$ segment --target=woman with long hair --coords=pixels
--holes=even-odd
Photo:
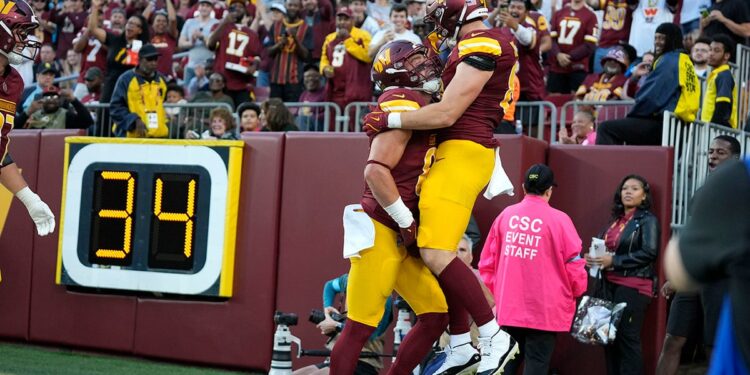
[[[294,117],[280,98],[271,98],[264,102],[261,107],[260,122],[263,127],[262,131],[271,131],[275,132],[286,131],[297,131],[298,129],[295,124]]]
[[[605,348],[608,374],[644,374],[640,335],[647,308],[655,294],[656,276],[655,264],[660,244],[660,233],[658,220],[650,211],[652,199],[649,183],[642,177],[637,175],[627,175],[621,182],[615,192],[611,220],[600,236],[605,242],[607,254],[600,257],[585,256],[588,266],[596,265],[602,268],[605,291],[614,303],[626,302],[627,304],[618,328],[615,342]]]

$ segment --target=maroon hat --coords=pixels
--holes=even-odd
[[[353,14],[351,10],[348,6],[340,6],[337,11],[336,16],[346,16],[350,18],[354,17],[353,16]]]
[[[42,96],[54,95],[58,95],[60,91],[56,86],[52,85],[43,89]]]

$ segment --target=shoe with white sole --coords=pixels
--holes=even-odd
[[[477,370],[480,360],[480,353],[472,346],[470,342],[467,343],[459,345],[454,348],[449,345],[445,347],[446,358],[443,364],[433,373],[436,375],[459,375],[474,374]]]
[[[477,371],[477,375],[489,375],[502,374],[506,365],[519,353],[519,344],[506,332],[500,329],[495,334],[489,337],[478,337],[479,347],[481,356],[481,360]]]

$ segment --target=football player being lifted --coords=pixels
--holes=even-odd
[[[428,5],[426,18],[435,22],[437,35],[450,46],[454,44],[442,73],[442,81],[445,88],[440,102],[431,104],[414,111],[395,113],[372,112],[365,117],[364,130],[369,133],[377,133],[387,129],[437,130],[437,147],[434,164],[424,180],[419,201],[419,221],[417,241],[422,259],[437,277],[450,309],[451,340],[445,365],[438,372],[458,370],[470,365],[476,359],[476,350],[470,345],[468,318],[470,314],[479,329],[479,347],[481,358],[477,373],[483,375],[501,373],[504,367],[518,352],[518,345],[508,334],[501,330],[474,274],[456,255],[457,246],[467,226],[476,198],[484,187],[490,184],[484,195],[489,198],[501,192],[497,187],[502,178],[491,178],[502,173],[493,132],[513,99],[512,83],[517,70],[518,55],[510,37],[502,34],[499,29],[490,29],[483,22],[489,12],[481,0],[430,0]],[[392,209],[397,217],[404,216],[409,209],[403,205]]]
[[[448,321],[446,300],[435,277],[418,256],[418,249],[413,248],[415,256],[410,256],[407,248],[414,245],[414,235],[408,235],[405,242],[400,240],[400,231],[417,230],[413,220],[417,215],[418,197],[420,186],[431,165],[435,147],[435,136],[432,132],[401,129],[386,129],[370,135],[370,151],[364,174],[367,183],[360,203],[368,217],[360,216],[374,225],[374,245],[359,251],[356,256],[350,256],[351,264],[347,294],[348,320],[331,355],[330,374],[354,374],[361,348],[375,330],[384,312],[386,299],[394,289],[405,299],[418,316],[418,321],[401,344],[390,374],[409,374],[418,365],[447,326]],[[436,57],[428,58],[426,47],[405,41],[393,41],[382,47],[373,62],[372,79],[383,92],[378,101],[377,111],[384,113],[400,113],[414,111],[428,104],[439,89],[440,62]],[[394,209],[402,206],[404,210]]]

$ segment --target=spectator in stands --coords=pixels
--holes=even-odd
[[[657,365],[656,373],[660,375],[677,375],[682,350],[690,335],[703,323],[704,338],[703,342],[707,350],[712,350],[721,306],[721,300],[726,292],[726,285],[712,285],[700,292],[694,291],[684,291],[676,293],[670,281],[665,281],[660,293],[666,298],[673,296],[669,312],[667,324],[667,331]],[[741,156],[741,147],[739,142],[735,137],[727,135],[720,135],[713,139],[708,150],[708,161],[709,173],[714,172],[719,165],[729,160],[739,160]],[[717,289],[724,293],[719,293],[718,297],[713,295]],[[720,280],[719,284],[724,284]],[[688,204],[692,205],[692,201]]]
[[[34,30],[34,34],[36,37],[38,42],[43,45],[45,44],[52,43],[52,35],[56,33],[57,29],[57,26],[52,19],[52,12],[48,9],[46,0],[34,0],[30,2],[30,4],[34,10],[35,14],[38,18],[39,23],[39,27]]]
[[[348,103],[356,101],[370,101],[372,97],[372,85],[370,75],[370,66],[371,60],[368,54],[368,47],[372,38],[368,33],[353,26],[353,15],[349,7],[340,7],[336,14],[337,31],[328,35],[325,40],[321,60],[321,72],[327,79],[327,100],[335,103],[343,110]]]
[[[82,58],[81,67],[81,74],[78,78],[74,93],[77,98],[82,98],[87,95],[86,86],[84,79],[86,72],[92,67],[98,67],[102,73],[108,68],[106,64],[107,56],[107,49],[103,47],[101,42],[97,39],[91,36],[88,27],[83,27],[74,42],[73,50],[81,54]]]
[[[163,104],[166,98],[166,81],[156,69],[158,65],[159,52],[152,44],[145,44],[138,52],[138,66],[123,73],[117,81],[110,105],[110,112],[114,125],[114,134],[120,137],[157,138],[164,138],[168,136],[169,130],[167,126],[167,119]]]
[[[708,122],[734,128],[738,127],[737,115],[738,97],[738,88],[728,64],[735,50],[735,43],[729,36],[722,34],[713,35],[713,40],[710,45],[711,51],[708,58],[708,64],[712,69],[706,81],[706,91],[703,96],[703,100],[701,108],[701,121]]]
[[[101,70],[97,67],[92,67],[87,70],[84,77],[86,89],[87,94],[81,100],[82,103],[87,104],[96,104],[100,103],[101,90],[104,80],[104,76]]]
[[[62,63],[62,76],[67,77],[78,75],[81,73],[81,55],[73,50],[72,49],[67,51],[66,58]],[[74,81],[66,81],[61,83],[61,87],[66,88],[73,88]]]
[[[326,35],[335,30],[334,10],[330,0],[302,0],[304,18],[308,26],[312,28],[313,44],[310,53],[312,62],[318,63],[320,59],[323,43]]]
[[[260,61],[261,43],[257,33],[241,23],[246,14],[246,0],[228,0],[229,8],[224,18],[215,28],[208,40],[209,49],[216,51],[216,55],[214,63],[214,72],[219,73],[225,78],[225,93],[231,97],[236,105],[251,101],[255,80],[254,74]]]
[[[61,10],[55,14],[53,21],[58,27],[58,32],[56,46],[56,58],[60,60],[64,59],[67,51],[72,49],[73,41],[79,32],[86,24],[86,19],[89,15],[87,10],[85,9],[83,0],[64,0],[63,5]]]
[[[632,63],[628,74],[625,76],[629,76],[628,80],[627,80],[623,90],[626,94],[625,99],[632,99],[643,84],[653,66],[655,58],[653,53],[649,51],[644,54],[640,62],[634,66]],[[638,67],[642,67],[642,70],[638,74],[634,75]],[[645,72],[643,69],[645,66]]]
[[[56,74],[55,78],[59,77],[62,70],[62,64],[57,60],[55,50],[52,44],[46,44],[41,47],[39,51],[39,62],[35,64],[35,69],[36,71],[41,64],[52,64],[55,68]]]
[[[20,103],[22,103],[21,107],[16,110],[19,112],[28,110],[32,103],[40,98],[43,90],[53,85],[54,79],[57,73],[56,67],[52,64],[48,63],[43,63],[38,66],[36,70],[36,86],[23,88],[24,90],[21,96]]]
[[[184,104],[188,102],[184,97],[184,91],[182,87],[176,84],[172,83],[167,85],[166,104]],[[168,118],[169,127],[173,128],[180,125],[178,122],[181,108],[169,107],[165,107],[165,111]]]
[[[194,5],[193,0],[179,0],[177,4],[177,15],[183,20],[187,20],[193,18],[195,9],[194,10]]]
[[[528,169],[523,186],[525,196],[520,203],[505,208],[493,223],[481,254],[479,269],[483,281],[494,294],[498,324],[519,342],[522,355],[509,362],[505,369],[508,374],[516,374],[519,367],[524,363],[524,374],[547,374],[554,349],[557,333],[569,331],[576,309],[576,299],[586,291],[587,276],[584,261],[579,257],[582,242],[570,217],[549,205],[555,183],[552,170],[544,164],[537,164]],[[533,224],[527,227],[518,224],[525,219]],[[533,245],[524,239],[533,239]]]
[[[598,24],[596,16],[592,10],[587,7],[584,0],[573,0],[556,12],[550,25],[552,41],[552,48],[549,54],[550,68],[547,84],[548,92],[566,94],[575,92],[587,75],[589,66],[589,59],[595,50],[598,40]],[[572,23],[576,23],[581,26],[576,28],[568,27]]]
[[[518,48],[520,69],[517,74],[520,82],[520,101],[541,101],[546,95],[544,83],[544,74],[541,62],[541,54],[551,49],[552,41],[549,33],[547,21],[542,14],[533,11],[529,2],[521,0],[511,0],[506,12],[501,12],[499,16],[502,23],[511,29],[516,37],[516,44]],[[518,33],[518,29],[531,29],[530,41],[519,37],[523,35]]]
[[[17,123],[23,128],[40,129],[86,129],[93,125],[93,120],[89,111],[85,108],[83,104],[72,95],[72,91],[68,89],[60,90],[54,86],[50,86],[44,89],[41,99],[32,103],[28,110],[21,113],[16,119]],[[71,105],[73,109],[63,108],[63,100]]]
[[[701,12],[711,6],[711,0],[697,0],[687,1],[683,0],[681,3],[680,15],[679,15],[681,30],[684,36],[689,36],[696,31],[700,32],[700,26]]]
[[[587,101],[602,101],[623,99],[625,95],[623,88],[626,81],[624,74],[625,69],[630,65],[624,50],[618,46],[610,49],[606,56],[600,62],[604,69],[601,73],[593,73],[588,75],[576,92],[576,99]]]
[[[224,77],[221,73],[215,72],[211,74],[209,81],[209,91],[200,91],[194,96],[190,100],[191,103],[227,103],[231,108],[235,108],[235,104],[232,98],[225,93],[226,85],[226,81]]]
[[[603,69],[602,59],[608,54],[611,49],[616,48],[624,41],[626,42],[630,36],[633,10],[638,6],[638,0],[587,0],[588,4],[595,10],[601,9],[603,12],[603,17],[601,27],[601,31],[593,62],[593,73],[601,73]]]
[[[179,34],[177,24],[176,12],[171,0],[166,0],[166,7],[167,11],[160,10],[155,12],[152,22],[153,34],[150,41],[160,52],[161,54],[157,70],[166,77],[174,77],[172,66],[173,55],[176,51],[177,47]],[[152,8],[156,2],[150,2],[147,9]]]
[[[212,110],[209,117],[210,121],[210,128],[199,135],[196,131],[188,131],[186,135],[186,139],[209,139],[230,140],[234,140],[238,139],[234,130],[235,126],[235,121],[231,112],[225,108],[221,107]]]
[[[647,77],[635,97],[635,103],[626,118],[602,122],[597,129],[597,144],[612,145],[610,144],[661,145],[663,111],[672,111],[683,121],[692,122],[695,118],[699,105],[700,93],[699,83],[691,61],[682,48],[682,36],[679,26],[669,23],[664,23],[657,28],[654,38],[654,49],[658,63]],[[630,80],[636,81],[650,70],[650,64],[640,63]]]
[[[380,30],[388,26],[390,22],[389,17],[392,4],[391,4],[390,0],[376,0],[372,1],[368,1],[367,6],[367,14],[374,18],[378,23]]]
[[[423,20],[426,14],[426,0],[406,0],[407,10],[407,17],[408,21],[412,26],[416,20]]]
[[[611,221],[599,235],[605,242],[607,253],[599,258],[585,255],[586,263],[590,266],[595,265],[601,267],[606,290],[614,303],[627,302],[619,325],[615,342],[605,347],[608,374],[643,374],[644,370],[641,345],[641,330],[648,305],[655,294],[655,262],[659,252],[660,241],[660,227],[657,219],[650,211],[652,200],[649,183],[642,177],[637,175],[628,175],[620,183],[615,191]],[[678,32],[680,26],[673,25]]]
[[[621,42],[620,45],[626,53],[630,62],[630,65],[626,71],[625,76],[629,78],[631,76],[632,72],[640,61],[638,60],[638,56],[637,52],[634,47],[630,45],[625,42]],[[644,53],[644,57],[646,56]]]
[[[297,131],[298,129],[294,122],[294,117],[284,104],[283,101],[278,98],[271,98],[261,105],[261,112],[259,117],[262,128],[262,131],[280,132],[291,131]]]
[[[724,34],[729,36],[734,40],[735,44],[745,44],[750,36],[750,7],[746,1],[740,0],[716,0],[709,10],[709,15],[701,19],[700,23],[703,36],[712,37],[718,34]]]
[[[371,36],[376,34],[380,30],[380,26],[377,21],[366,13],[367,8],[366,4],[366,0],[351,0],[349,7],[352,12],[354,20],[354,26],[369,33]]]
[[[390,16],[390,25],[382,29],[372,37],[369,47],[369,57],[371,61],[374,58],[382,46],[391,41],[396,40],[405,40],[415,44],[421,44],[421,39],[410,30],[407,29],[407,7],[401,4],[394,4],[391,9]]]
[[[203,87],[210,86],[209,75],[206,68],[207,61],[206,63],[196,64],[194,70],[194,75],[190,80],[187,85],[188,97],[191,98],[198,94],[201,91],[205,91]]]
[[[270,80],[271,86],[270,96],[280,98],[286,102],[297,102],[303,90],[303,67],[310,59],[313,42],[312,30],[300,16],[301,5],[300,0],[286,0],[286,16],[282,22],[275,22],[269,32],[270,36],[264,44],[268,49],[269,56],[273,58]]]
[[[596,133],[594,129],[595,121],[595,116],[591,109],[581,109],[575,113],[571,127],[572,134],[569,136],[566,128],[562,126],[558,134],[559,142],[563,144],[596,145]]]
[[[261,130],[260,122],[259,118],[261,110],[259,106],[255,103],[249,102],[250,103],[245,103],[239,106],[238,111],[237,111],[240,118],[240,131],[244,133],[245,132],[256,132]]]
[[[127,21],[127,15],[125,9],[119,7],[112,9],[110,16],[109,23],[108,27],[106,24],[106,20],[104,20],[105,24],[104,25],[105,30],[110,31],[114,33],[120,33],[124,32]]]
[[[708,72],[708,61],[710,50],[711,39],[705,37],[701,37],[695,41],[691,50],[691,54],[690,56],[695,68],[696,75],[700,78],[706,79]]]
[[[326,93],[322,84],[320,72],[318,67],[314,65],[309,65],[305,67],[304,80],[305,90],[301,95],[299,101],[303,103],[320,103],[326,101]],[[330,124],[323,124],[326,108],[318,107],[302,107],[297,111],[296,122],[301,131],[323,131],[325,126]]]
[[[653,43],[653,37],[658,26],[664,23],[672,23],[678,0],[661,0],[657,1],[649,0],[639,0],[639,5],[633,13],[633,20],[631,26],[631,31],[628,44],[634,46],[639,56],[643,56],[647,51],[651,50]]]
[[[106,31],[100,27],[99,16],[103,0],[93,0],[91,14],[89,18],[88,27],[90,35],[100,41],[108,50],[106,76],[101,99],[102,102],[109,102],[112,96],[117,80],[126,71],[138,65],[138,52],[142,46],[149,42],[149,31],[147,22],[142,16],[137,14],[130,17],[126,23],[125,32],[121,34]]]
[[[210,35],[212,27],[220,22],[212,17],[213,7],[213,0],[199,0],[198,5],[198,17],[188,19],[183,26],[180,35],[178,43],[178,47],[183,50],[189,50],[188,57],[188,61],[184,71],[183,81],[189,84],[195,73],[195,67],[199,64],[205,64],[206,60],[214,56],[208,48],[206,43]]]

